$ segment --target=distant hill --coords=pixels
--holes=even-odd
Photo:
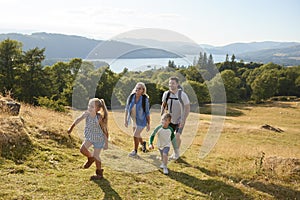
[[[8,38],[19,41],[23,43],[23,50],[31,49],[37,47],[42,48],[46,48],[45,54],[47,59],[52,61],[57,60],[64,60],[72,58],[83,58],[81,59],[89,58],[93,59],[110,58],[117,58],[121,56],[126,59],[128,54],[128,58],[146,58],[179,57],[179,56],[167,51],[158,49],[150,49],[139,45],[135,45],[117,41],[107,41],[90,39],[83,37],[79,36],[58,34],[48,33],[34,33],[30,35],[19,34],[15,33],[10,33],[8,34],[0,34],[0,41],[4,40]],[[138,49],[142,49],[142,52],[138,51]],[[133,52],[129,54],[132,50]]]
[[[196,55],[200,53],[202,51],[204,51],[204,49],[198,44],[190,42],[174,41],[171,42],[155,40],[151,39],[144,39],[126,38],[118,38],[118,41],[124,42],[136,45],[140,45],[149,47],[150,48],[155,48],[162,49],[168,51],[169,51],[178,55]]]
[[[228,55],[235,54],[242,54],[242,53],[258,51],[270,49],[278,49],[290,47],[298,45],[300,45],[300,43],[292,42],[280,42],[266,41],[265,42],[261,42],[241,43],[234,43],[227,45],[219,47],[207,48],[208,49],[204,49],[213,54],[230,54]]]
[[[169,42],[152,39],[118,38],[118,41],[114,40],[107,41],[91,39],[79,36],[48,33],[35,33],[28,35],[13,33],[7,34],[0,34],[0,41],[8,38],[17,40],[23,43],[23,49],[26,50],[37,47],[42,48],[46,48],[45,54],[47,63],[54,63],[58,60],[67,60],[71,58],[94,59],[117,58],[172,58],[181,57],[185,55],[199,55],[200,52],[207,52],[208,54],[219,55],[223,55],[228,54],[230,57],[233,53],[238,59],[242,59],[247,62],[260,62],[264,63],[271,62],[284,65],[300,65],[299,52],[299,47],[300,43],[292,42],[276,42],[272,41],[243,43],[234,43],[223,46],[214,46],[206,44],[198,44],[188,41],[190,42],[177,41]]]
[[[300,43],[292,42],[280,42],[267,41],[263,42],[239,43],[235,43],[224,46],[218,47],[211,47],[205,48],[205,52],[215,55],[221,54],[222,55],[228,54],[230,57],[233,53],[238,60],[243,60],[246,62],[257,62],[266,63],[271,62],[285,66],[289,66],[300,65]]]
[[[133,59],[134,58],[174,58],[181,57],[181,55],[170,52],[163,49],[155,48],[151,48],[141,45],[136,45],[118,41],[110,40],[111,41],[106,41],[101,43],[96,47],[88,54],[87,58],[91,59],[112,58],[125,58],[123,59],[129,58]]]
[[[297,45],[288,47],[284,48],[281,48],[269,49],[251,52],[241,53],[243,54],[237,54],[236,57],[245,61],[261,62],[264,63],[271,62],[283,65],[288,66],[300,65],[300,45]]]
[[[242,59],[247,62],[260,62],[264,63],[271,62],[284,65],[300,65],[300,60],[298,56],[298,49],[297,47],[300,43],[294,42],[282,42],[266,41],[262,42],[240,43],[233,43],[228,45],[222,46],[214,46],[206,44],[199,44],[188,42],[168,42],[149,39],[122,38],[119,38],[118,37],[119,41],[130,43],[136,45],[140,45],[158,48],[184,55],[197,55],[201,52],[207,52],[208,54],[219,55],[224,55],[228,54],[230,56],[234,53],[238,60]]]
[[[92,49],[103,41],[101,41],[90,39],[78,36],[58,34],[46,33],[34,33],[30,35],[27,35],[12,33],[9,34],[0,34],[0,41],[4,40],[8,38],[19,41],[23,43],[23,50],[31,49],[37,47],[42,48],[46,48],[45,54],[47,59],[57,59],[72,58],[76,57],[81,58],[85,58]]]

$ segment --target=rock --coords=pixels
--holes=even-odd
[[[17,102],[10,98],[2,97],[0,95],[0,110],[2,110],[2,112],[8,113],[10,115],[16,116],[18,115],[20,110],[21,104]]]
[[[267,124],[266,124],[262,126],[261,127],[261,128],[273,131],[280,133],[285,131],[281,130],[283,129],[277,128],[276,128]]]

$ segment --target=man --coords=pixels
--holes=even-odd
[[[181,87],[179,84],[179,79],[176,77],[170,77],[169,80],[169,90],[164,92],[163,97],[162,95],[161,116],[167,109],[167,112],[171,114],[172,117],[170,125],[174,130],[176,135],[177,147],[179,148],[175,149],[174,147],[174,152],[171,156],[170,159],[175,159],[175,160],[179,158],[179,150],[181,143],[181,135],[187,118],[190,111],[190,103],[189,99],[187,95],[184,91],[182,91]]]

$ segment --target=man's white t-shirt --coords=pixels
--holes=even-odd
[[[171,92],[169,98],[167,102],[168,107],[168,111],[171,115],[172,116],[171,123],[176,124],[180,123],[181,118],[183,118],[183,109],[179,100],[178,95],[179,89],[175,94]],[[191,104],[190,103],[189,99],[187,95],[184,91],[181,91],[181,98],[183,102],[184,106],[185,105]],[[165,91],[162,97],[162,102],[165,102],[167,95],[169,91]]]

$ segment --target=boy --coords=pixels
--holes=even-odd
[[[168,163],[168,154],[170,149],[170,145],[172,141],[174,147],[177,148],[176,137],[175,139],[174,131],[169,125],[171,121],[171,115],[168,113],[166,113],[162,115],[161,120],[161,125],[157,126],[154,130],[150,137],[149,144],[149,149],[153,149],[153,141],[156,134],[158,135],[157,145],[161,155],[162,160],[162,164],[160,166],[163,170],[163,174],[168,174],[167,161]]]

